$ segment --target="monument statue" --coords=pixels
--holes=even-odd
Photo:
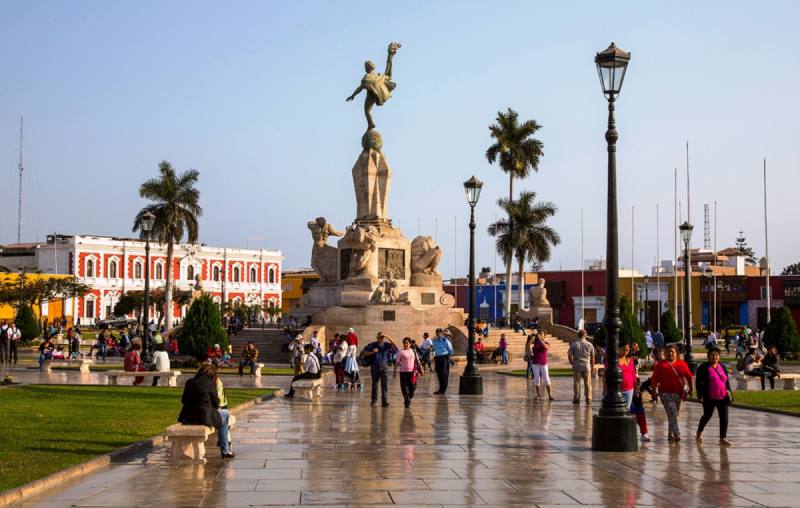
[[[343,236],[343,233],[338,231],[326,221],[325,217],[319,217],[314,220],[308,222],[307,226],[311,232],[314,243],[312,250],[311,262],[312,268],[319,274],[322,281],[327,282],[335,282],[337,279],[337,248],[326,244],[329,236]]]
[[[529,294],[530,298],[530,304],[532,308],[539,307],[549,307],[550,303],[547,298],[547,290],[545,286],[546,280],[543,278],[539,278],[538,285],[531,287]]]
[[[198,273],[195,277],[195,283],[191,292],[191,298],[190,303],[201,296],[203,292],[200,275]]]
[[[402,46],[398,43],[394,42],[389,44],[388,49],[388,54],[384,74],[375,72],[376,66],[372,61],[365,61],[365,67],[366,73],[362,79],[360,84],[355,90],[346,100],[348,102],[353,100],[362,90],[366,90],[366,95],[364,105],[364,110],[367,121],[368,127],[367,131],[375,129],[375,124],[371,116],[371,112],[374,105],[381,106],[391,98],[391,92],[397,86],[392,80],[392,60],[397,51]]]
[[[360,279],[362,278],[375,279],[375,275],[370,269],[371,267],[370,262],[372,255],[376,249],[375,234],[372,227],[359,225],[348,227],[344,239],[351,250],[350,259],[345,279]]]
[[[418,236],[411,242],[411,284],[414,286],[434,286],[441,283],[441,274],[437,269],[441,256],[441,251],[430,236]]]

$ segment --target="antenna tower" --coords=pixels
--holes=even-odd
[[[21,243],[22,210],[23,196],[23,173],[24,169],[23,162],[23,116],[20,116],[19,133],[19,159],[18,166],[19,174],[18,197],[18,216],[17,239],[17,243]]]
[[[712,246],[711,237],[711,232],[710,209],[709,204],[704,204],[704,250],[711,250]]]

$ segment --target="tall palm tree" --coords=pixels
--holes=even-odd
[[[202,215],[202,208],[198,205],[200,193],[195,186],[199,177],[198,170],[190,169],[178,175],[170,163],[163,160],[159,165],[159,176],[145,181],[139,189],[140,196],[152,202],[140,210],[134,219],[133,232],[140,231],[140,236],[144,237],[142,226],[142,216],[148,212],[152,213],[155,217],[151,235],[157,242],[167,245],[167,262],[165,296],[166,316],[166,325],[168,329],[172,326],[173,308],[173,282],[174,272],[173,267],[174,243],[180,243],[186,233],[189,242],[196,242],[198,238],[198,217]]]
[[[533,171],[538,171],[540,158],[543,154],[543,144],[532,136],[542,127],[534,120],[528,120],[520,124],[517,112],[508,107],[506,112],[499,111],[497,117],[496,124],[489,126],[491,136],[496,141],[487,149],[486,157],[491,165],[499,160],[500,169],[509,175],[509,201],[514,201],[514,178],[524,179]],[[505,314],[510,320],[511,305],[510,294],[512,270],[512,256],[507,256],[498,246],[498,252],[506,263],[506,283],[509,296],[505,302]],[[508,224],[509,233],[513,232],[514,226],[513,220],[509,214]]]
[[[523,191],[518,200],[514,201],[503,198],[498,201],[498,205],[508,214],[509,219],[502,219],[490,225],[488,229],[489,234],[496,237],[496,246],[504,261],[509,262],[513,258],[517,259],[519,270],[519,291],[520,311],[525,307],[525,293],[524,289],[525,263],[533,261],[541,263],[549,260],[551,255],[551,247],[560,244],[560,235],[547,224],[547,220],[556,213],[557,207],[551,202],[535,202],[536,193],[528,191]]]

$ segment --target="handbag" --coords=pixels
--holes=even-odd
[[[726,387],[726,396],[725,401],[726,399],[727,404],[733,404],[734,400],[733,394],[732,394],[731,390],[727,389],[728,382],[727,380],[725,381]],[[716,369],[711,369],[710,365],[708,370],[713,370],[721,382],[722,378],[719,373]]]
[[[680,376],[672,364],[668,364],[677,378],[681,381],[682,387],[682,391],[681,398],[684,399],[691,393],[691,388],[686,379]]]

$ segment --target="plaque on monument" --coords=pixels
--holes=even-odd
[[[396,312],[393,310],[386,310],[384,311],[383,312],[383,321],[395,321],[396,319]]]
[[[436,301],[436,293],[426,292],[428,293],[422,293],[421,296],[421,304],[426,305],[435,305]]]
[[[379,248],[379,256],[378,277],[382,279],[392,278],[397,279],[406,279],[405,268],[405,251],[402,249]]]

